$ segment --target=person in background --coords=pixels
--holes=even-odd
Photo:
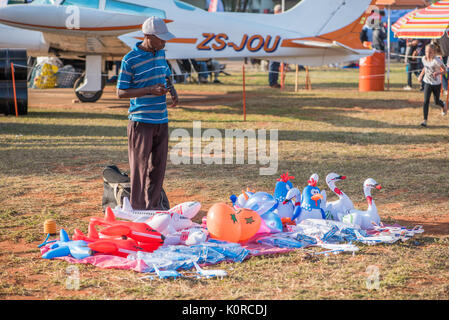
[[[130,98],[129,119],[127,130],[128,140],[128,152],[130,171],[131,188],[130,201],[133,208],[140,210],[162,210],[160,200],[165,173],[168,151],[168,116],[166,100],[166,95],[168,91],[172,98],[172,108],[178,104],[178,96],[171,80],[171,72],[166,60],[164,49],[166,41],[176,37],[169,32],[164,21],[158,17],[150,17],[142,24],[142,31],[144,35],[144,40],[136,43],[133,49],[123,57],[117,84],[117,94],[119,98]]]
[[[449,38],[447,37],[442,37],[436,41],[440,49],[443,63],[445,63],[445,65],[447,65],[449,53]],[[443,80],[442,85],[443,83],[444,94],[447,94],[448,86],[448,82],[447,71],[443,76]]]
[[[447,107],[444,102],[440,100],[441,82],[441,75],[445,72],[446,68],[444,64],[441,59],[436,56],[436,48],[434,44],[428,44],[425,48],[425,56],[421,58],[423,65],[423,69],[420,74],[418,80],[424,83],[424,93],[423,116],[424,120],[420,125],[427,128],[427,124],[429,109],[430,98],[433,93],[435,104],[442,108],[442,115],[447,115]]]
[[[372,48],[376,50],[384,52],[385,50],[385,44],[384,42],[387,38],[387,31],[384,23],[382,23],[381,18],[385,16],[385,12],[382,10],[379,12],[380,16],[380,20],[379,22],[374,24],[373,28],[373,37]]]
[[[399,39],[398,40],[398,53],[397,57],[398,57],[397,61],[400,62],[401,60],[401,56],[404,56],[406,51],[407,43],[406,39],[401,39],[403,38]]]
[[[273,88],[279,88],[281,87],[279,83],[278,84],[279,74],[280,62],[270,60],[269,63],[269,75],[268,73],[269,81],[269,86]],[[277,14],[282,13],[282,9],[281,5],[278,4],[274,6],[274,14]]]
[[[213,75],[214,81],[213,79],[213,83],[219,84],[222,82],[218,79],[219,73],[220,75],[221,68],[220,64],[217,60],[213,59],[211,59],[207,61],[208,67],[211,71]]]
[[[407,78],[407,86],[404,87],[404,90],[412,90],[412,74],[414,74],[417,78],[422,70],[421,57],[423,54],[423,43],[416,39],[414,39],[407,44],[405,58]],[[422,81],[420,91],[424,91],[424,84]]]

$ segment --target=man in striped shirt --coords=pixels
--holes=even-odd
[[[171,73],[165,58],[165,53],[163,49],[166,41],[175,37],[169,32],[163,20],[157,17],[150,17],[143,23],[142,28],[145,37],[143,41],[136,44],[132,51],[125,55],[122,61],[117,86],[117,94],[119,98],[130,98],[129,121],[127,130],[128,138],[128,153],[130,169],[131,189],[130,201],[133,208],[143,210],[161,209],[161,195],[168,153],[168,117],[166,99],[166,93],[169,92],[172,98],[172,108],[178,104],[178,97],[170,78]]]

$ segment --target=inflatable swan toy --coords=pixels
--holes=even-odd
[[[284,204],[295,199],[294,206],[293,214],[291,218],[291,221],[293,221],[300,215],[301,211],[301,201],[300,203],[301,197],[301,193],[299,189],[297,188],[293,188],[288,191],[286,198],[283,203]]]
[[[342,176],[336,173],[329,173],[326,177],[326,182],[330,190],[331,190],[336,194],[339,199],[331,202],[327,202],[327,196],[324,190],[322,192],[323,197],[322,202],[322,207],[326,214],[326,219],[337,221],[341,221],[341,217],[348,213],[352,209],[354,209],[354,205],[350,198],[334,184],[338,181],[345,180],[347,176]]]
[[[364,194],[368,203],[368,208],[366,211],[362,211],[354,209],[351,209],[348,214],[344,215],[342,218],[342,222],[360,226],[361,229],[366,230],[373,229],[374,225],[380,225],[380,218],[374,201],[371,195],[371,190],[375,188],[376,189],[381,190],[381,185],[377,183],[373,178],[369,178],[365,180],[363,186]]]

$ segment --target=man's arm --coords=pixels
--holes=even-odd
[[[163,84],[157,84],[152,86],[141,88],[118,89],[117,90],[117,96],[120,98],[138,98],[147,95],[154,95],[158,96],[163,95],[167,93],[167,89],[165,88]]]
[[[173,107],[177,106],[179,101],[178,100],[178,96],[175,88],[171,80],[171,77],[169,76],[167,77],[166,78],[167,88],[166,88],[170,94],[172,99],[172,103],[171,107]]]

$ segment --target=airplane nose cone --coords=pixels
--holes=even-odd
[[[0,23],[16,27],[25,27],[23,28],[31,27],[37,22],[34,20],[39,19],[38,13],[39,14],[41,13],[38,8],[40,6],[34,6],[23,4],[17,5],[9,5],[5,7],[0,7]],[[39,17],[44,20],[45,14],[44,17]]]
[[[20,4],[22,5],[9,5],[4,7],[0,7],[0,19],[3,19],[11,21],[15,21],[18,19],[22,20],[24,17],[24,11],[23,9],[29,5]]]

